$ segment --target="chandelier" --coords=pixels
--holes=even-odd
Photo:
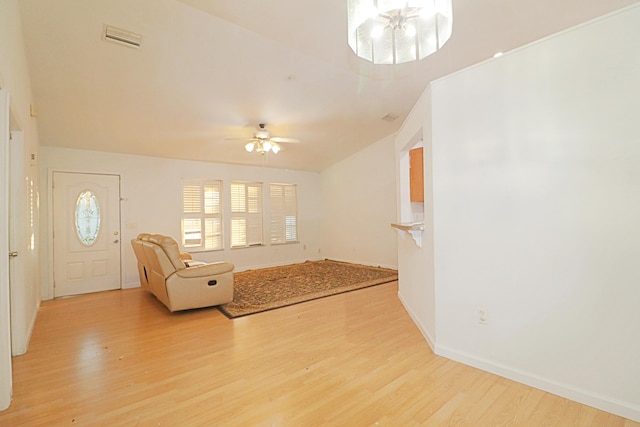
[[[443,46],[452,34],[452,0],[348,0],[348,43],[356,55],[375,64],[398,64],[422,59],[427,56],[434,53]]]

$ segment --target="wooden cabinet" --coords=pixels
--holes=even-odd
[[[424,184],[423,161],[423,147],[412,149],[409,152],[409,156],[410,194],[410,202],[424,202]]]

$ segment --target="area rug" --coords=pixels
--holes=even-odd
[[[220,311],[230,318],[234,318],[291,305],[315,299],[398,280],[397,271],[389,269],[359,265],[329,260],[307,261],[303,263],[277,267],[240,272],[234,274],[234,298],[232,302],[219,306]]]

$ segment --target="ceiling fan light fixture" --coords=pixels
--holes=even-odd
[[[266,124],[260,124],[258,129],[254,132],[254,136],[251,138],[226,138],[229,140],[240,140],[247,141],[244,147],[247,152],[251,153],[255,153],[259,155],[263,155],[270,152],[276,154],[282,150],[282,146],[278,143],[298,143],[301,141],[296,138],[282,137],[272,137],[269,131],[265,128]]]
[[[452,0],[347,0],[348,18],[348,44],[357,56],[375,64],[398,64],[422,59],[440,49],[448,40],[452,33]]]

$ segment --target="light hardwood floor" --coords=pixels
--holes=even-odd
[[[14,396],[10,409],[0,413],[0,426],[34,426],[38,425],[173,426],[370,426],[456,425],[463,426],[636,426],[640,424],[435,356],[398,301],[396,282],[229,321],[214,308],[172,314],[142,289],[108,292],[43,302],[27,354],[14,359]]]

